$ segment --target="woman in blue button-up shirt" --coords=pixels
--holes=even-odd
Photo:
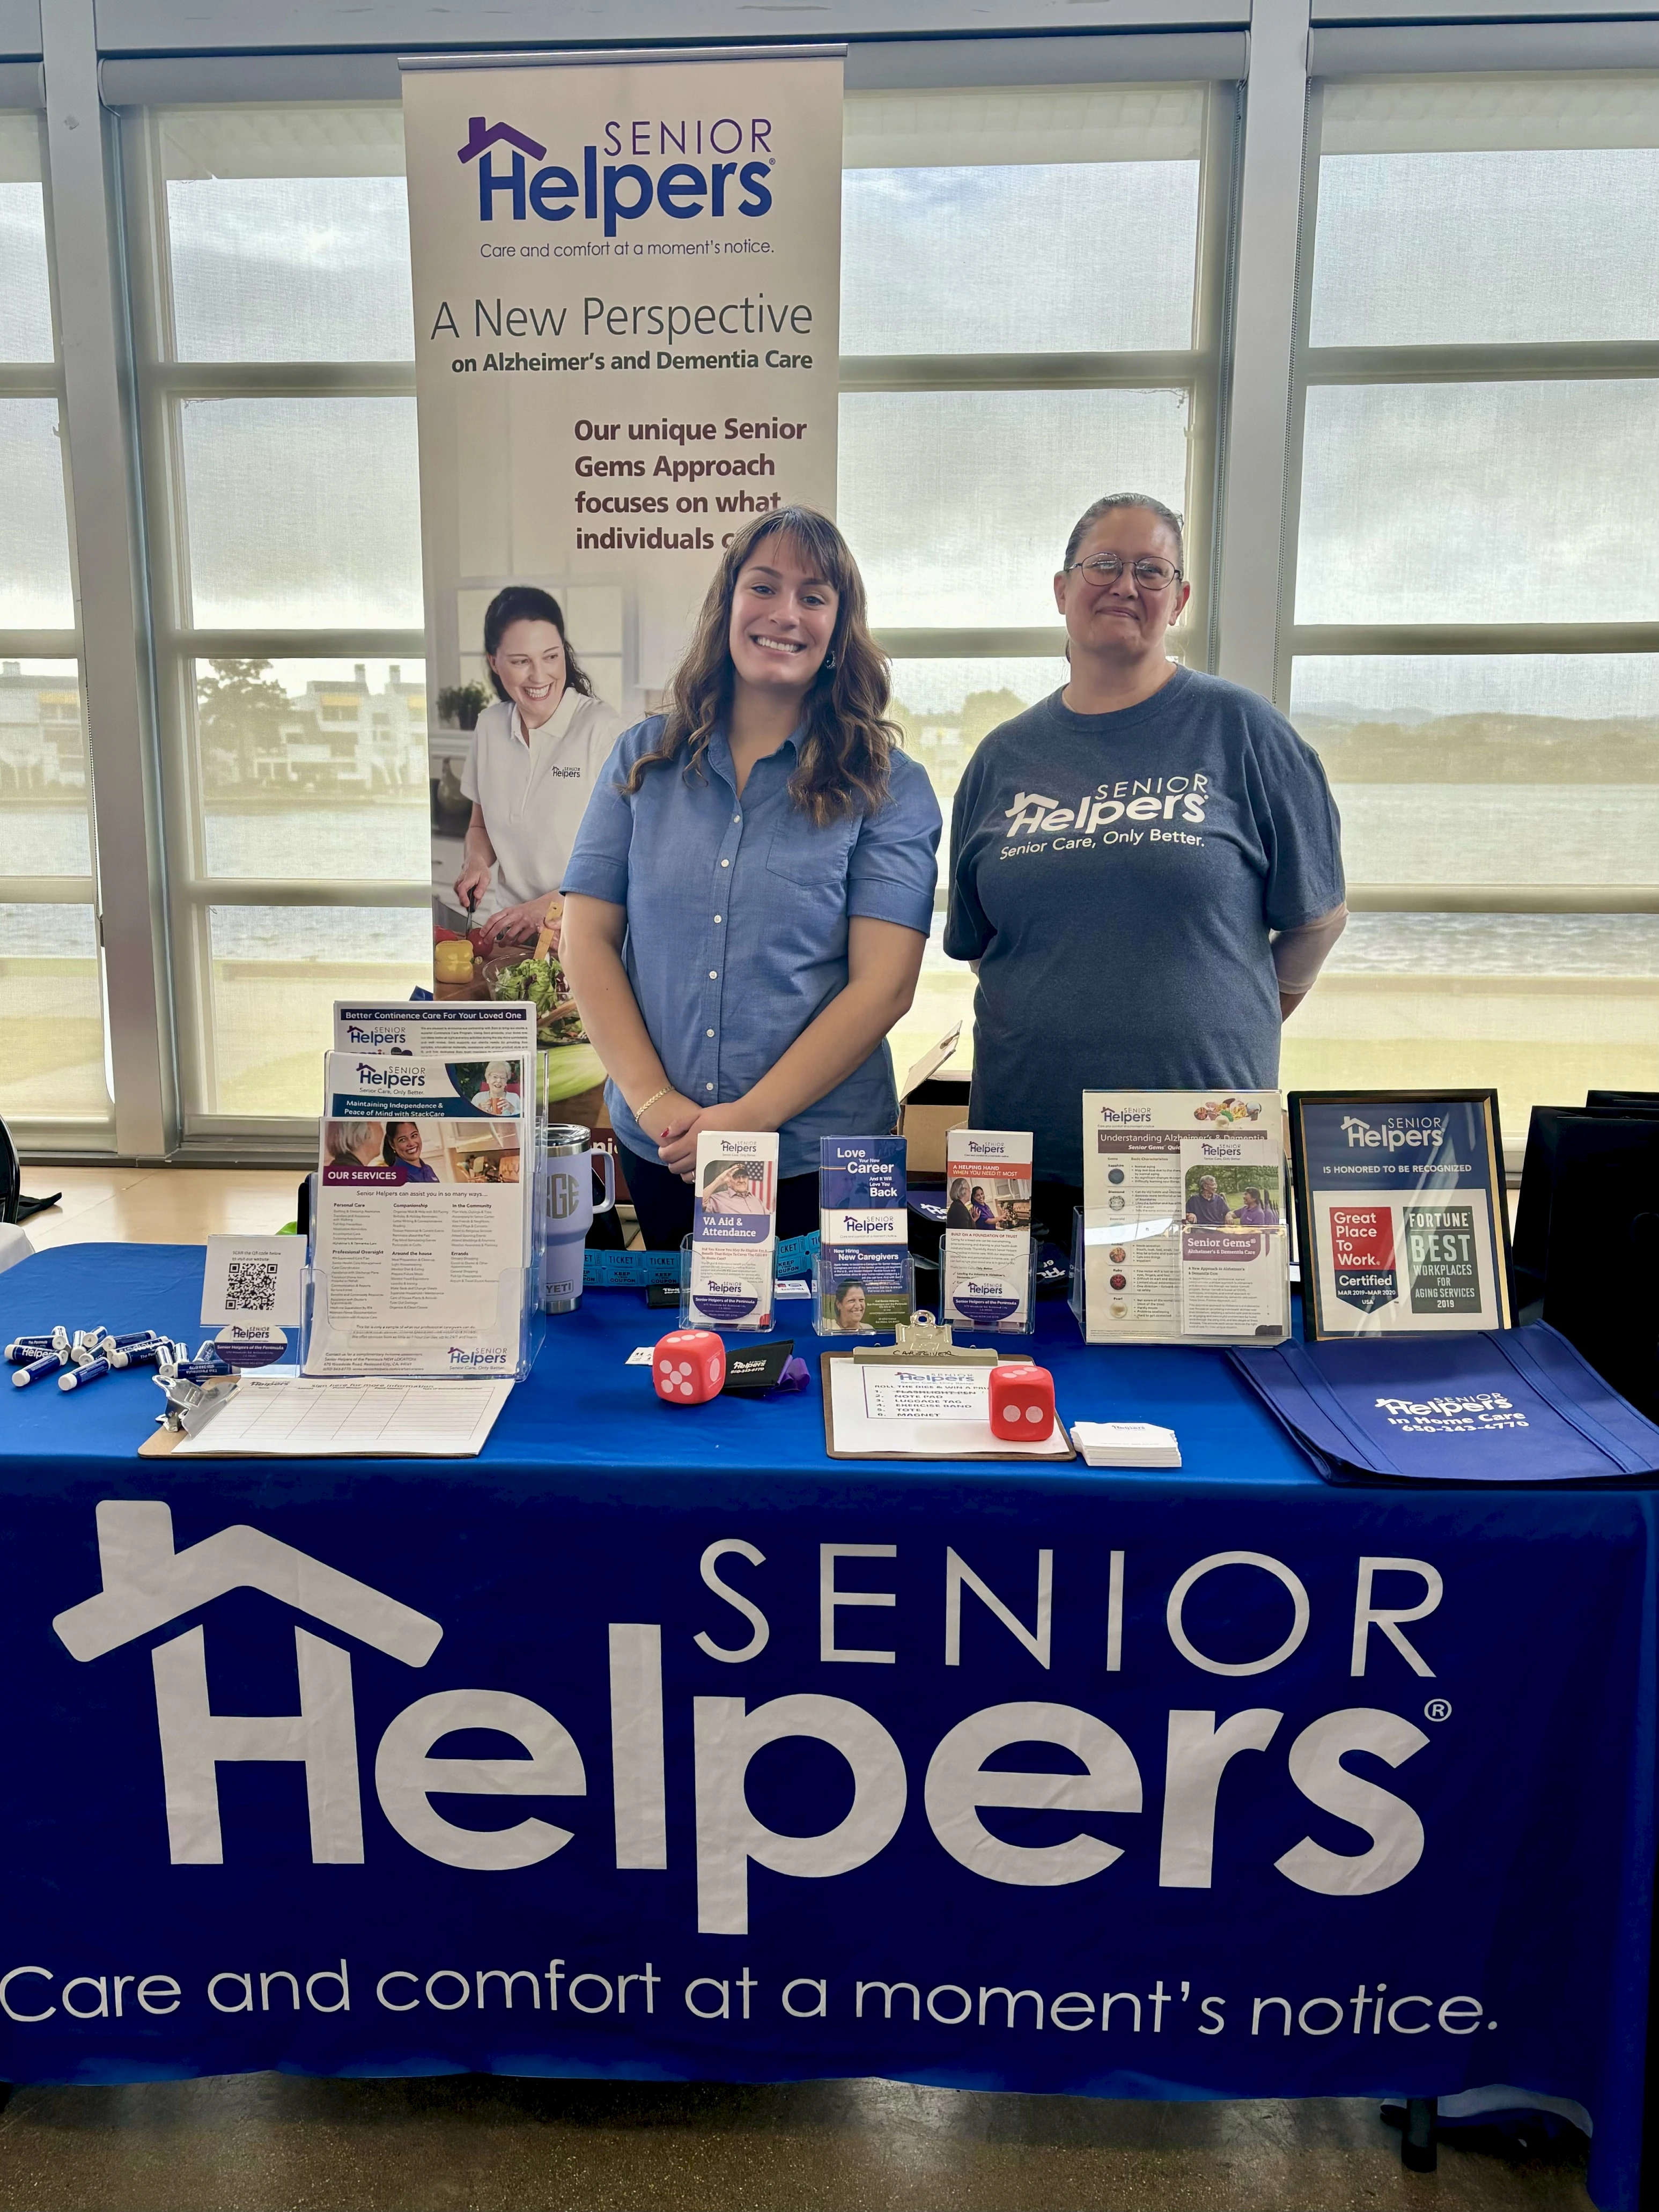
[[[671,689],[668,710],[623,733],[588,805],[562,884],[567,901],[562,956],[588,1032],[608,1070],[607,1103],[647,1245],[672,1249],[690,1229],[696,1135],[702,1128],[780,1132],[779,1235],[815,1227],[819,1138],[890,1132],[897,1105],[886,1033],[911,1006],[931,920],[941,816],[925,770],[896,749],[885,662],[866,632],[863,583],[843,538],[822,514],[793,507],[757,518],[733,537],[705,601],[694,641]]]

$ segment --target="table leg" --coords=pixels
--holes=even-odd
[[[1409,2171],[1422,2172],[1435,2172],[1437,2161],[1435,2130],[1437,2100],[1431,2098],[1408,2098],[1401,2141],[1401,2164]]]

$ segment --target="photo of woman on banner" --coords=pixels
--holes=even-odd
[[[434,1183],[441,1180],[435,1170],[423,1158],[421,1126],[416,1120],[392,1121],[386,1126],[381,1156],[385,1165],[404,1167],[408,1183]]]
[[[620,714],[597,696],[567,639],[563,612],[554,597],[538,587],[512,584],[496,594],[484,614],[483,645],[496,700],[479,715],[459,784],[471,811],[454,893],[457,907],[481,931],[477,950],[485,957],[501,945],[535,941],[569,856],[586,805],[623,725]],[[554,917],[553,950],[559,948],[560,920]]]
[[[1053,586],[1066,627],[1069,680],[1060,690],[989,732],[969,762],[955,797],[945,951],[977,972],[971,1117],[975,1127],[1034,1131],[1035,1215],[1048,1236],[1066,1240],[1082,1182],[1080,1093],[1089,1088],[1252,1091],[1278,1086],[1281,1026],[1306,994],[1346,921],[1339,819],[1318,757],[1265,698],[1170,659],[1167,635],[1190,598],[1181,518],[1156,497],[1133,492],[1096,500],[1073,526]]]
[[[780,1133],[777,1234],[787,1238],[816,1228],[820,1138],[889,1133],[897,1113],[887,1032],[911,1006],[930,922],[941,816],[925,770],[899,750],[885,659],[867,633],[863,583],[845,540],[827,517],[797,506],[757,518],[734,534],[708,591],[691,644],[670,686],[667,708],[623,734],[590,803],[566,874],[562,959],[588,1034],[608,1069],[607,1103],[647,1247],[672,1249],[690,1230],[697,1133],[701,1129]]]
[[[968,1230],[975,1226],[975,1217],[970,1200],[970,1186],[967,1177],[955,1177],[949,1184],[947,1208],[945,1224],[947,1230]]]
[[[836,1284],[833,1292],[833,1302],[836,1332],[843,1334],[875,1334],[875,1329],[866,1320],[867,1294],[864,1282],[855,1279],[843,1279]]]

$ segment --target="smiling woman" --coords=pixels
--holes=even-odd
[[[1339,823],[1317,757],[1256,694],[1176,665],[1166,653],[1167,632],[1188,600],[1181,519],[1157,500],[1137,493],[1097,500],[1074,526],[1052,588],[1067,630],[1070,679],[1061,690],[989,733],[969,765],[955,799],[947,954],[977,963],[973,1121],[980,1127],[1031,1128],[1050,1234],[1063,1232],[1082,1178],[1079,1092],[1095,1086],[1142,1089],[1270,1088],[1277,1083],[1280,1025],[1311,984],[1345,918]]]
[[[757,519],[734,536],[707,595],[691,647],[672,683],[667,711],[623,733],[589,806],[567,872],[564,963],[587,1030],[608,1070],[607,1103],[647,1245],[672,1249],[690,1227],[696,1138],[702,1128],[780,1132],[779,1234],[790,1237],[815,1225],[819,1136],[887,1133],[897,1110],[887,1032],[911,1005],[931,917],[940,817],[926,772],[896,749],[885,661],[868,636],[860,572],[836,526],[815,511],[793,507]]]
[[[560,944],[561,916],[549,914],[586,802],[621,724],[621,716],[597,696],[566,638],[563,612],[554,598],[537,586],[509,586],[494,597],[483,618],[483,645],[496,702],[479,716],[459,787],[471,805],[455,896],[459,913],[483,926],[477,949],[487,957],[503,945],[532,942],[547,922],[556,952]]]

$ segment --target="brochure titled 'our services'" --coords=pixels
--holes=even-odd
[[[533,1132],[533,1060],[521,1054],[468,1059],[328,1054],[316,1204],[313,1311],[305,1365],[308,1374],[513,1375],[520,1358],[532,1176],[525,1155]]]

